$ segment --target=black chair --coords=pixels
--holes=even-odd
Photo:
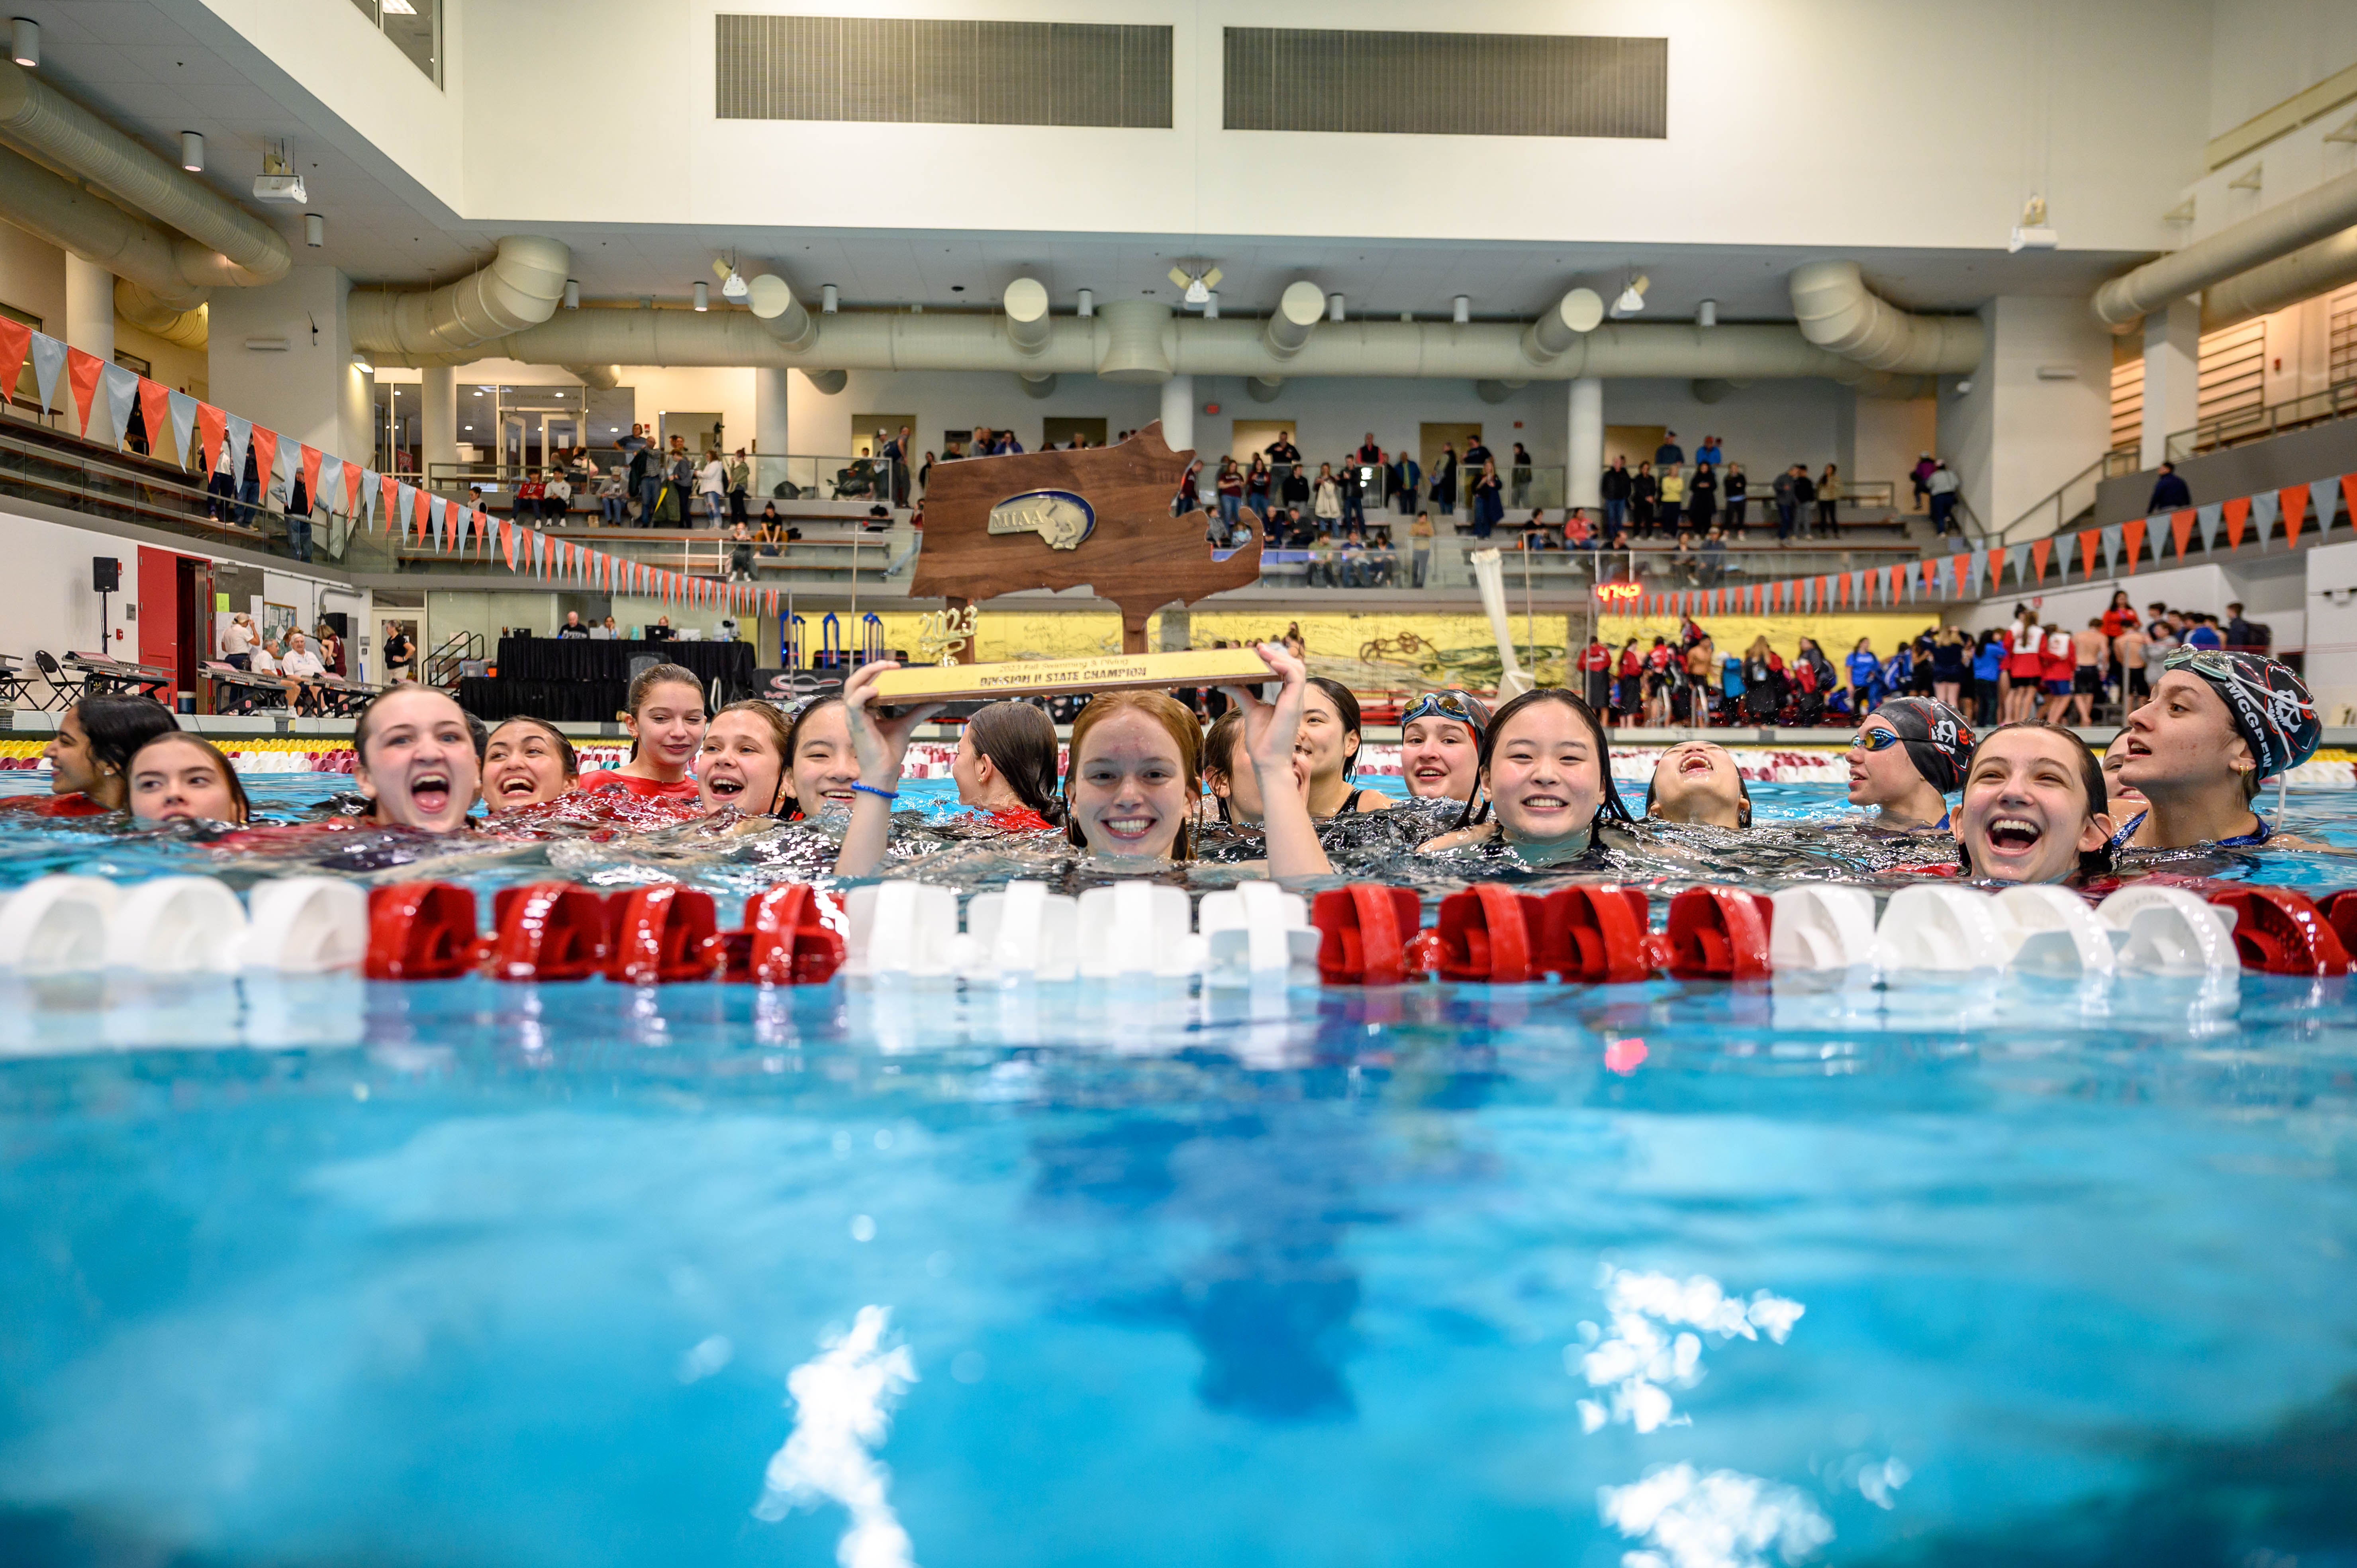
[[[35,659],[39,671],[50,689],[50,696],[36,705],[45,711],[54,707],[69,707],[84,694],[87,683],[86,679],[69,674],[51,653],[45,650],[36,650]]]

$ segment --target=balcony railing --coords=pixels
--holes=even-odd
[[[2341,381],[2322,391],[2283,403],[2229,413],[2166,436],[2165,450],[2168,460],[2179,463],[2193,456],[2357,414],[2357,380]]]

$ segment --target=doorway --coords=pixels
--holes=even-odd
[[[722,450],[723,419],[718,412],[666,412],[660,414],[660,433],[662,445],[667,451],[672,437],[675,435],[682,438],[692,458],[700,462],[705,450]]]
[[[1434,471],[1445,446],[1453,446],[1460,461],[1469,446],[1480,441],[1484,427],[1479,423],[1427,423],[1419,424],[1419,462],[1426,476]],[[1464,495],[1460,486],[1460,500]]]
[[[1240,465],[1248,467],[1253,457],[1265,452],[1266,448],[1280,439],[1297,445],[1295,422],[1290,420],[1254,421],[1242,419],[1232,422],[1231,449]]]
[[[1042,420],[1042,448],[1061,448],[1067,446],[1076,435],[1087,447],[1101,447],[1106,445],[1107,423],[1103,418],[1050,417]]]
[[[1666,436],[1666,425],[1615,425],[1608,424],[1604,431],[1602,462],[1609,468],[1616,457],[1625,458],[1630,471],[1634,472],[1640,462],[1650,462]]]
[[[512,408],[503,411],[499,461],[503,468],[518,471],[549,466],[554,456],[584,443],[582,417],[577,410]]]
[[[871,458],[877,456],[884,443],[896,436],[904,425],[911,430],[910,442],[914,442],[915,414],[891,413],[858,413],[852,415],[850,426],[851,456],[857,458]]]

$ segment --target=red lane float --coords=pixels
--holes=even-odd
[[[2307,896],[2287,888],[2231,886],[2210,892],[2209,902],[2237,913],[2233,937],[2243,968],[2271,973],[2310,975],[2343,975],[2352,969],[2350,953],[2332,923]]]
[[[2357,958],[2357,889],[2344,889],[2329,895],[2319,902],[2319,908],[2340,940],[2342,946],[2353,958]]]
[[[1544,932],[1544,912],[1543,901],[1496,884],[1484,884],[1450,895],[1440,901],[1436,926],[1440,950],[1437,971],[1444,980],[1501,983],[1526,983],[1544,972],[1533,965]]]
[[[607,958],[607,910],[603,902],[585,888],[563,882],[544,882],[498,891],[493,897],[493,931],[484,962],[484,972],[494,978],[511,981],[577,981],[603,972]]]
[[[371,980],[430,980],[453,978],[471,971],[479,961],[474,896],[468,890],[446,882],[417,882],[372,888],[369,897],[369,941],[363,972]]]
[[[769,888],[748,898],[745,911],[742,956],[737,955],[734,932],[730,937],[730,961],[726,978],[773,985],[822,983],[831,978],[845,959],[845,945],[841,932],[826,919],[832,904],[804,884]]]
[[[1672,898],[1667,916],[1665,968],[1677,979],[1760,980],[1770,975],[1769,953],[1773,906],[1770,897],[1727,886],[1684,889]]]
[[[1322,933],[1318,963],[1323,983],[1387,985],[1401,983],[1411,972],[1426,967],[1413,962],[1407,950],[1409,942],[1421,932],[1421,902],[1414,890],[1355,883],[1344,888],[1318,892],[1312,904],[1311,924]]]
[[[1657,965],[1645,894],[1641,889],[1610,883],[1576,886],[1549,894],[1542,901],[1545,911],[1541,945],[1547,969],[1566,979],[1595,983],[1625,983],[1645,980]]]
[[[616,983],[640,985],[712,979],[724,967],[725,949],[718,936],[715,906],[710,894],[676,884],[662,884],[617,893],[610,897],[606,975]]]

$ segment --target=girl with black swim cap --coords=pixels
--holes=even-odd
[[[1959,789],[1975,740],[1971,728],[1954,709],[1930,698],[1904,696],[1887,699],[1862,722],[1847,756],[1849,776],[1847,798],[1852,805],[1879,808],[1879,825],[1901,830],[1944,829],[1949,825],[1945,797]]]
[[[2114,842],[2124,847],[2173,848],[2209,843],[2243,849],[2266,843],[2277,834],[2253,807],[2263,781],[2306,762],[2321,740],[2321,723],[2314,700],[2298,676],[2281,661],[2253,652],[2180,646],[2164,657],[2151,699],[2130,714],[2120,743],[2126,750],[2119,779],[2144,796],[2147,808],[2121,825]]]

